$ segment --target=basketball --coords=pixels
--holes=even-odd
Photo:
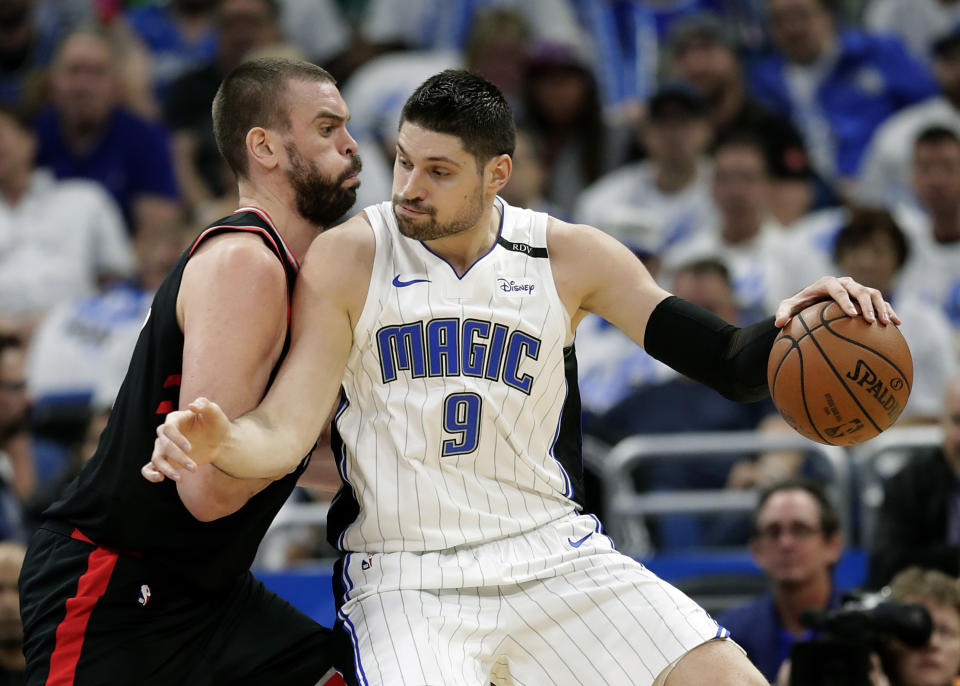
[[[773,402],[786,422],[800,434],[817,442],[834,445],[855,445],[875,437],[894,423],[907,403],[913,379],[913,364],[907,342],[894,324],[869,323],[861,317],[851,317],[844,313],[835,301],[813,304],[792,318],[775,340],[768,362],[768,382]]]

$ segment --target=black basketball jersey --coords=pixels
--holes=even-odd
[[[44,514],[75,527],[99,545],[144,556],[205,591],[223,588],[248,569],[265,532],[306,466],[306,457],[296,470],[254,495],[241,509],[231,515],[206,523],[196,520],[182,504],[174,482],[150,483],[141,476],[140,467],[151,458],[157,427],[178,405],[184,338],[177,321],[176,304],[184,268],[200,243],[216,234],[244,231],[258,234],[284,265],[290,297],[299,266],[265,213],[254,208],[243,208],[206,228],[182,256],[157,291],[138,340],[127,373],[95,454],[61,497]],[[243,336],[242,321],[234,331],[223,331],[224,336]],[[287,339],[271,380],[289,347],[289,315]]]

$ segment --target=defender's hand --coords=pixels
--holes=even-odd
[[[197,398],[184,409],[169,413],[164,423],[157,428],[157,436],[151,461],[141,468],[143,478],[153,482],[162,481],[165,477],[176,481],[180,480],[182,470],[196,471],[198,463],[212,463],[219,457],[221,443],[226,437],[230,421],[217,404],[204,398]]]
[[[882,294],[877,289],[869,288],[860,284],[849,277],[835,277],[825,276],[779,304],[775,314],[775,326],[783,328],[791,318],[808,306],[829,298],[834,299],[845,313],[854,317],[859,314],[853,303],[856,301],[865,320],[871,323],[878,320],[881,325],[892,323],[900,325],[901,321],[889,303],[884,300]]]

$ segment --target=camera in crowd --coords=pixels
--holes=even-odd
[[[870,654],[875,653],[884,656],[886,640],[895,639],[908,646],[919,647],[927,644],[933,629],[932,619],[924,606],[889,601],[884,593],[871,594],[853,594],[847,597],[840,608],[829,610],[811,610],[802,614],[801,621],[809,628],[819,632],[819,636],[812,640],[795,644],[791,652],[790,686],[870,686]]]

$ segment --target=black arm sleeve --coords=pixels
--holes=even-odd
[[[650,355],[681,373],[716,390],[726,398],[740,402],[748,402],[760,400],[768,396],[767,367],[769,354],[774,341],[780,330],[773,325],[774,318],[770,317],[747,327],[738,328],[726,322],[703,308],[675,296],[670,296],[658,304],[651,314],[645,330],[644,348]]]

